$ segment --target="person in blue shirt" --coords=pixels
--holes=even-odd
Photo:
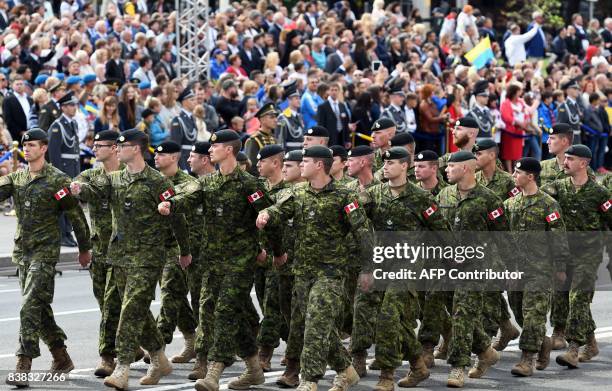
[[[226,59],[225,55],[222,50],[217,48],[213,52],[213,59],[210,64],[211,64],[211,79],[215,81],[219,79],[220,75],[225,72],[229,65]]]
[[[308,79],[307,88],[301,98],[300,112],[303,118],[305,129],[309,129],[317,124],[316,115],[318,106],[324,102],[322,98],[317,93],[317,88],[319,83],[319,79],[316,73],[311,73]]]
[[[547,159],[551,156],[549,155],[547,142],[549,134],[547,130],[552,128],[554,124],[555,119],[557,115],[557,111],[553,101],[553,94],[545,90],[541,95],[541,102],[538,108],[538,125],[543,129],[542,136],[542,159]]]

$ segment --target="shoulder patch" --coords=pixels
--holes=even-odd
[[[488,218],[493,221],[500,217],[504,214],[503,210],[504,209],[500,207],[488,213]]]
[[[352,213],[354,211],[359,208],[359,205],[357,200],[355,200],[344,207],[344,211],[348,214]]]
[[[546,216],[546,221],[549,223],[551,223],[559,219],[560,217],[560,213],[557,211],[554,212]]]
[[[423,212],[423,216],[427,219],[433,215],[438,209],[438,208],[436,204],[432,204],[431,206],[424,211]]]
[[[609,209],[612,208],[612,200],[608,200],[601,205],[600,204],[600,209],[604,212],[608,212]]]

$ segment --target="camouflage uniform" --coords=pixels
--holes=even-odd
[[[568,299],[567,323],[561,324],[562,318],[556,318],[559,324],[553,323],[554,326],[565,326],[566,340],[576,342],[580,345],[586,344],[587,336],[595,331],[595,326],[590,309],[590,303],[593,296],[598,267],[602,257],[601,250],[603,246],[603,231],[612,227],[612,214],[610,210],[610,192],[590,177],[580,189],[576,190],[569,177],[557,180],[547,185],[543,189],[558,201],[565,216],[567,230],[580,238],[571,237],[570,248],[572,260],[568,266],[568,276],[565,287],[570,293],[565,295]],[[579,236],[579,231],[590,232]]]
[[[529,251],[524,258],[530,261],[520,266],[520,270],[526,272],[527,278],[522,284],[519,290],[509,292],[509,300],[518,324],[522,327],[522,331],[519,342],[519,347],[522,351],[535,352],[539,351],[546,332],[547,313],[549,308],[552,291],[552,280],[555,271],[561,272],[565,270],[565,266],[569,249],[565,235],[555,237],[553,242],[546,241],[547,236],[533,237],[534,242],[544,239],[541,243],[529,243]],[[504,207],[507,212],[511,230],[523,236],[527,232],[565,232],[565,225],[560,215],[560,206],[554,199],[540,190],[534,195],[525,196],[521,193],[504,201]],[[548,217],[558,212],[560,217],[552,219]],[[525,240],[525,236],[519,237]]]
[[[67,338],[63,330],[56,324],[51,306],[54,293],[55,266],[58,261],[60,253],[60,228],[58,222],[59,214],[64,212],[73,224],[79,245],[79,252],[91,250],[90,233],[84,213],[68,190],[70,179],[59,170],[46,163],[41,170],[33,179],[28,168],[0,177],[0,200],[5,201],[8,197],[13,197],[17,220],[17,226],[12,261],[19,267],[19,279],[22,296],[22,304],[20,312],[19,347],[16,354],[34,358],[40,356],[39,339],[43,340],[50,349],[61,348]]]
[[[444,187],[448,186],[448,184],[439,178],[438,177],[438,181],[437,185],[433,188],[427,191],[431,193],[434,197],[437,196]],[[418,181],[414,183],[417,184],[415,185],[423,190],[423,186],[421,182],[419,181]]]
[[[115,356],[115,339],[121,308],[121,301],[116,289],[114,280],[106,278],[112,275],[110,272],[111,266],[108,262],[107,257],[108,246],[112,232],[112,214],[108,200],[87,200],[82,193],[78,198],[84,202],[90,202],[88,206],[92,233],[93,256],[89,271],[92,279],[93,291],[102,315],[100,323],[98,348],[100,356],[104,354]],[[75,180],[79,182],[89,183],[98,181],[98,177],[108,175],[102,166],[84,171]],[[109,294],[105,299],[107,290]],[[120,169],[125,168],[121,165]]]
[[[380,297],[380,310],[377,315],[373,313],[376,330],[376,359],[382,369],[390,369],[399,367],[402,362],[402,357],[406,357],[412,362],[422,354],[422,348],[415,334],[416,322],[419,311],[418,297],[416,291],[406,289],[400,286],[391,286],[382,292],[376,292]],[[397,196],[392,194],[388,183],[377,185],[369,188],[360,195],[360,200],[372,221],[374,228],[378,231],[447,231],[451,229],[441,213],[428,214],[424,212],[435,204],[433,197],[427,192],[408,182],[404,190]]]
[[[413,183],[417,183],[416,177],[415,174],[415,166],[411,167],[407,170],[407,178],[408,182]],[[382,167],[376,171],[374,175],[374,177],[378,180],[382,182],[386,182],[387,180],[384,176],[383,168]]]
[[[375,173],[382,169],[383,165],[384,165],[383,156],[382,156],[384,151],[381,151],[383,150],[379,148],[375,150],[374,155],[374,160],[372,168],[373,172]]]
[[[607,188],[609,190],[608,191],[612,193],[612,174],[607,174],[603,179],[601,183],[603,187]],[[611,247],[608,243],[606,246],[606,252],[608,253],[609,259],[610,259],[608,263],[607,268],[612,279],[612,257],[610,257],[610,247]]]
[[[295,277],[292,315],[298,311],[305,315],[305,322],[301,360],[301,378],[307,381],[317,381],[325,374],[327,363],[334,371],[341,372],[350,365],[350,358],[340,339],[338,330],[346,297],[344,281],[349,271],[351,261],[356,262],[354,257],[350,255],[346,236],[351,232],[364,247],[361,254],[366,255],[365,247],[373,244],[373,231],[363,209],[356,204],[357,194],[344,187],[338,186],[333,180],[320,191],[314,191],[310,185],[296,186],[273,206],[267,209],[270,216],[269,226],[280,226],[289,219],[293,219],[294,229],[301,240],[294,243],[296,272]],[[292,317],[292,323],[297,320]]]
[[[564,172],[562,167],[558,166],[556,157],[555,157],[541,161],[541,165],[540,182],[542,186],[550,183],[554,181],[554,180],[566,178],[567,176]]]

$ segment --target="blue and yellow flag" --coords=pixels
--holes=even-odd
[[[489,61],[495,59],[494,54],[492,50],[490,41],[489,36],[487,36],[479,42],[475,47],[465,54],[465,57],[477,70],[483,68]]]

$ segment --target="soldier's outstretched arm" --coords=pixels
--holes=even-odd
[[[181,188],[181,191],[176,194],[172,191],[172,196],[167,201],[171,203],[171,213],[189,213],[200,204],[204,204],[204,199],[203,195],[205,190],[206,184],[204,178],[200,178],[196,181],[193,181],[186,184]]]
[[[179,245],[181,256],[186,256],[190,254],[189,230],[186,219],[183,213],[175,209],[176,205],[182,206],[183,204],[180,200],[176,204],[174,198],[180,196],[180,194],[177,195],[173,186],[169,179],[166,179],[159,183],[154,191],[158,194],[158,199],[162,201],[162,205],[165,202],[171,202],[171,204],[174,214],[169,216],[165,216],[163,220],[165,224],[169,224]],[[186,186],[185,188],[192,184],[196,185],[200,182],[193,182]]]
[[[9,175],[0,177],[0,201],[3,201],[7,199],[12,196],[13,192],[13,190],[12,175],[10,173]]]
[[[65,196],[58,200],[60,207],[66,214],[73,227],[78,244],[79,252],[83,253],[92,249],[90,230],[84,213],[75,196],[73,196],[69,191]],[[70,187],[70,178],[66,178],[61,184],[65,190]]]
[[[91,169],[82,172],[75,178],[74,182],[78,182],[80,186],[80,191],[76,192],[73,190],[73,186],[71,183],[71,191],[80,201],[88,203],[93,202],[98,199],[98,197],[102,195],[101,189],[96,189],[92,188],[92,184]]]
[[[559,273],[566,271],[567,266],[571,259],[568,241],[566,234],[566,228],[560,206],[556,201],[548,211],[547,216],[555,214],[560,216],[556,219],[547,219],[547,230],[552,232],[553,237],[548,239],[548,246],[551,252],[553,261],[555,266],[555,271]]]
[[[360,248],[360,256],[358,259],[361,263],[360,267],[363,274],[369,272],[372,266],[371,257],[371,252],[375,244],[375,237],[373,225],[366,214],[366,210],[359,203],[359,197],[357,193],[349,193],[345,199],[344,211],[343,212],[345,221],[350,225],[350,229]]]

